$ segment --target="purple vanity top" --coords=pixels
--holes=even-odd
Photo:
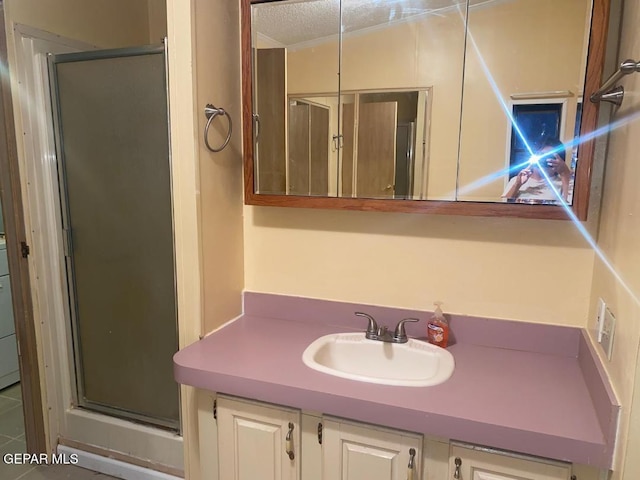
[[[353,312],[363,310],[390,327],[405,316],[415,316],[424,320],[429,313],[247,292],[245,296],[245,314],[234,322],[178,352],[174,358],[174,375],[179,383],[214,391],[434,436],[603,468],[611,468],[619,407],[590,342],[582,330],[574,328],[456,316],[450,317],[454,344],[448,348],[457,363],[453,376],[443,384],[430,387],[402,387],[378,385],[344,379],[315,371],[304,365],[301,358],[304,350],[314,339],[330,333],[364,331],[362,319],[353,316]],[[425,321],[407,326],[407,334],[422,337],[425,326]]]

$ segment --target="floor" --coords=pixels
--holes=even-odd
[[[6,454],[22,453],[26,451],[22,405],[20,384],[19,383],[0,391],[0,479],[7,480],[117,480],[113,477],[70,465],[39,466],[31,465],[14,465],[5,463],[4,458]]]

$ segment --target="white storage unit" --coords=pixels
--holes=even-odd
[[[303,412],[294,408],[201,391],[198,399],[200,463],[201,479],[206,480],[404,480],[594,480],[599,479],[598,469],[440,439],[431,439],[419,434],[327,416],[319,412]]]
[[[8,267],[6,245],[3,240],[0,246],[0,390],[19,381],[18,355],[12,304],[11,296],[10,279]]]

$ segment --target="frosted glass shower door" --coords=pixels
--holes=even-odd
[[[168,125],[164,47],[142,47],[134,49],[94,51],[53,56],[50,62],[64,236],[77,389],[77,402],[80,407],[171,428],[179,427],[179,391],[172,374],[172,356],[178,349]]]

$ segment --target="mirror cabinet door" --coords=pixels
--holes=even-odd
[[[342,128],[343,144],[341,150],[340,186],[339,195],[344,197],[416,200],[437,199],[454,200],[463,74],[466,2],[449,0],[403,0],[391,2],[380,2],[376,0],[342,0],[341,84]]]
[[[461,129],[457,200],[492,202],[550,203],[572,202],[575,171],[580,151],[574,138],[579,135],[592,8],[592,0],[511,0],[506,2],[490,2],[480,8],[470,8],[467,32],[464,91]],[[539,157],[543,152],[552,150],[558,155]]]
[[[335,196],[337,191],[338,135],[338,88],[340,7],[339,0],[305,0],[300,2],[278,2],[256,3],[251,6],[251,38],[253,71],[254,167],[254,193],[263,194],[307,196]]]

